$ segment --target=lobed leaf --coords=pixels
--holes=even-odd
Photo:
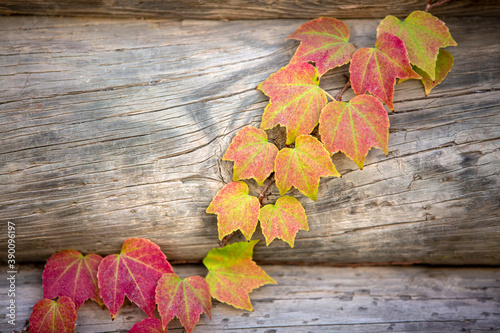
[[[126,295],[133,302],[139,306],[149,317],[153,317],[155,308],[155,291],[157,282],[164,273],[174,273],[165,256],[157,245],[147,239],[137,238],[129,238],[123,244],[121,253],[109,255],[104,258],[99,266],[98,273],[98,280],[101,296],[105,304],[109,309],[113,320],[116,316],[119,309],[123,303]]]
[[[421,11],[414,11],[402,22],[397,18],[393,16],[388,16],[382,20],[377,30],[377,37],[387,33],[395,35],[402,39],[405,44],[410,62],[418,67],[428,74],[431,80],[436,80],[435,70],[439,49],[448,46],[457,46],[444,22],[440,21],[438,18],[427,12]]]
[[[65,296],[62,296],[56,301],[46,298],[44,298],[36,303],[29,320],[29,332],[34,333],[67,333],[74,332],[77,315],[75,305],[69,297]]]
[[[208,213],[213,213],[218,215],[218,226],[219,238],[221,241],[223,237],[239,229],[243,234],[247,240],[250,240],[257,227],[260,204],[258,198],[250,195],[248,187],[244,182],[239,181],[237,182],[232,182],[226,185],[216,194],[206,211]]]
[[[319,78],[317,69],[309,63],[297,63],[295,64],[290,64],[273,74],[257,87],[268,96],[270,97],[270,102],[266,107],[262,119],[260,129],[270,129],[278,125],[287,127],[287,144],[292,144],[299,135],[311,133],[318,123],[320,112],[327,102],[327,98],[325,93],[319,86]]]
[[[252,178],[256,180],[260,187],[265,180],[274,170],[274,161],[279,149],[273,144],[268,142],[268,138],[265,131],[249,126],[239,131],[231,143],[222,160],[234,161],[233,181],[237,181],[241,179],[248,179]]]
[[[381,148],[387,156],[388,152],[389,120],[387,113],[382,104],[375,97],[368,95],[357,95],[347,103],[343,102],[335,101],[328,103],[322,111],[320,121],[319,132],[327,150],[331,153],[341,151],[348,157],[356,163],[360,169],[363,169],[364,161],[367,154],[371,147]]]
[[[276,282],[270,277],[252,260],[253,250],[258,240],[254,240],[249,242],[241,242],[232,244],[223,248],[216,248],[211,250],[202,261],[209,271],[206,280],[208,284],[211,296],[222,302],[226,303],[240,309],[253,311],[249,296],[248,294],[254,289],[266,284],[276,284]]]
[[[69,296],[78,310],[89,297],[103,307],[103,302],[99,295],[97,275],[98,267],[102,259],[100,255],[90,254],[84,256],[79,252],[75,250],[65,250],[54,254],[50,257],[45,266],[42,277],[43,279],[43,298],[52,299],[61,296]]]
[[[393,103],[394,86],[396,82],[396,78],[404,79],[411,78],[420,79],[420,76],[412,70],[403,41],[399,37],[389,34],[381,34],[376,41],[375,48],[363,48],[356,51],[353,56],[349,70],[351,75],[351,84],[354,91],[357,95],[363,94],[367,91],[388,105],[391,110],[394,110]]]
[[[278,199],[274,205],[269,204],[261,208],[259,218],[263,233],[266,239],[266,245],[268,245],[276,238],[282,239],[286,242],[293,248],[296,235],[299,229],[309,231],[309,227],[307,223],[307,217],[304,209],[300,203],[296,198],[285,196]]]
[[[413,68],[422,78],[422,82],[424,86],[425,91],[425,95],[428,96],[433,88],[442,82],[451,70],[453,66],[454,62],[454,58],[451,53],[443,49],[441,49],[438,55],[436,64],[435,73],[435,78],[433,81],[428,74],[419,68],[415,66]]]
[[[275,163],[275,172],[276,184],[282,196],[293,186],[295,187],[305,195],[316,201],[320,178],[331,176],[341,177],[331,160],[330,155],[321,142],[309,135],[302,135],[297,138],[294,148],[284,148],[278,154]]]
[[[155,318],[147,318],[133,325],[133,327],[127,332],[130,333],[167,333],[168,329],[167,328],[163,329],[162,326],[161,321]]]
[[[167,326],[168,322],[177,316],[188,333],[191,333],[193,329],[199,320],[200,315],[203,313],[211,317],[211,297],[208,285],[204,278],[197,276],[189,277],[182,280],[174,273],[166,273],[159,279],[156,291],[156,301],[163,325],[164,330]]]
[[[355,50],[354,45],[348,42],[350,34],[348,26],[341,21],[334,18],[323,17],[308,22],[302,25],[292,34],[286,39],[294,39],[302,41],[290,62],[291,63],[314,62],[318,70],[320,77],[329,70],[343,65],[349,62]]]

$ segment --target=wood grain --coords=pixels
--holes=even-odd
[[[233,0],[201,1],[123,0],[119,1],[99,0],[88,1],[84,0],[3,0],[0,6],[0,14],[60,15],[106,17],[136,17],[182,19],[213,19],[217,20],[266,19],[282,19],[287,18],[302,19],[306,18],[311,19],[323,16],[327,16],[339,18],[382,18],[387,15],[406,16],[414,10],[424,10],[428,0],[395,0],[391,1],[377,0],[366,1],[352,0],[328,0],[310,1],[282,0]],[[497,0],[461,0],[449,2],[445,5],[436,7],[431,10],[432,14],[451,16],[468,16],[477,15],[498,16],[500,12],[500,6]]]
[[[263,266],[264,270],[277,281],[278,285],[266,285],[252,292],[251,296],[254,312],[239,310],[214,300],[211,321],[203,314],[194,332],[348,332],[495,332],[500,326],[500,268],[357,267],[351,268],[281,266]],[[103,310],[96,304],[90,301],[86,302],[78,313],[76,333],[125,332],[135,323],[145,318],[146,314],[127,300],[114,321],[110,321],[109,310]],[[13,329],[21,330],[31,313],[31,309],[42,296],[42,268],[33,268],[21,266],[17,275],[17,325],[12,327],[4,320],[0,321],[0,331],[9,332]],[[174,266],[175,272],[182,277],[206,274],[206,270],[200,266]],[[179,322],[176,318],[168,325],[169,332],[183,332]],[[0,272],[0,287],[6,291],[5,268]],[[5,309],[9,300],[5,292],[0,297],[0,306]]]
[[[234,134],[245,125],[258,126],[267,98],[254,87],[289,61],[297,43],[285,40],[304,20],[240,21],[233,22],[33,17],[0,17],[0,80],[0,223],[15,222],[18,261],[44,261],[56,251],[70,248],[104,255],[118,252],[127,237],[151,238],[173,260],[201,260],[217,243],[216,216],[204,213],[212,197],[231,177],[232,163],[220,161]],[[445,81],[426,98],[420,82],[412,81],[396,86],[395,112],[390,115],[389,157],[377,149],[370,152],[363,172],[341,154],[332,158],[343,177],[322,179],[317,203],[305,198],[297,191],[291,192],[305,207],[311,232],[299,232],[294,249],[276,239],[268,248],[262,242],[256,247],[255,259],[262,262],[326,262],[330,263],[417,262],[436,264],[475,264],[496,265],[500,263],[499,155],[500,135],[499,81],[500,23],[497,18],[461,18],[445,20],[460,47],[449,48],[455,57],[455,67]],[[373,45],[378,20],[345,20],[351,30],[351,39],[358,48]],[[344,84],[345,67],[324,78],[320,85],[334,95]],[[270,201],[277,199],[278,191],[273,186]],[[6,231],[0,234],[0,244],[6,244]],[[252,193],[259,193],[256,184],[251,181]]]

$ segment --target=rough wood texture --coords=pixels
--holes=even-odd
[[[239,310],[218,302],[214,302],[211,322],[204,314],[194,332],[347,332],[496,332],[500,327],[500,268],[482,268],[369,267],[351,268],[281,266],[264,266],[264,268],[279,284],[261,287],[250,294],[255,312]],[[146,316],[141,310],[127,301],[113,323],[110,319],[109,311],[100,309],[97,304],[89,301],[79,310],[76,333],[125,332]],[[31,308],[42,296],[42,268],[32,268],[24,266],[19,270],[17,284],[17,330],[21,329],[31,313]],[[178,266],[173,269],[182,277],[206,274],[206,270],[199,266]],[[183,332],[178,319],[169,323],[169,332]],[[8,333],[12,329],[1,316],[0,331]],[[3,292],[0,296],[0,308],[5,309],[8,301],[7,295]],[[0,287],[6,291],[5,268],[0,276]]]
[[[254,87],[289,61],[296,44],[284,39],[304,21],[294,20],[219,22],[204,21],[120,20],[31,17],[0,17],[0,75],[3,79],[0,94],[0,223],[16,222],[18,261],[44,261],[55,251],[71,248],[104,255],[117,252],[127,237],[146,237],[159,244],[171,260],[201,260],[210,249],[217,246],[216,216],[204,213],[214,194],[231,178],[232,163],[221,162],[221,157],[237,131],[247,125],[258,126],[267,98]],[[390,114],[390,154],[386,158],[380,150],[371,150],[363,172],[341,154],[333,157],[343,179],[323,179],[316,203],[293,191],[308,213],[311,232],[300,232],[294,249],[276,239],[268,248],[261,242],[256,249],[255,259],[270,262],[304,261],[315,262],[419,262],[437,264],[500,264],[499,154],[500,134],[499,82],[500,22],[497,18],[451,18],[446,21],[459,47],[449,49],[455,55],[455,66],[448,78],[425,99],[420,81],[406,82],[396,88],[395,113]],[[356,47],[373,46],[378,20],[346,20]],[[344,84],[345,68],[326,77],[320,84],[334,95]],[[6,243],[7,232],[0,233],[0,244]],[[274,187],[270,200],[276,199],[279,191]]]
[[[394,0],[390,1],[380,0],[333,0],[306,1],[288,0],[243,0],[191,1],[187,0],[175,1],[153,0],[122,0],[118,1],[100,0],[89,1],[85,0],[4,0],[0,5],[0,14],[66,15],[89,16],[139,17],[181,19],[210,19],[235,20],[239,19],[314,18],[322,16],[328,16],[340,18],[382,18],[388,15],[406,16],[410,12],[416,10],[424,10],[428,0]],[[433,8],[432,13],[439,15],[458,15],[462,16],[481,15],[495,16],[500,14],[500,6],[497,0],[462,0],[450,2],[443,6]]]

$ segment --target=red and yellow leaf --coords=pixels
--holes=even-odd
[[[243,234],[247,240],[250,240],[257,227],[260,204],[258,198],[248,194],[249,190],[246,183],[240,181],[236,182],[232,182],[226,185],[216,194],[206,211],[208,213],[213,213],[218,215],[218,226],[219,238],[221,241],[223,237],[239,229]]]
[[[367,91],[385,103],[392,110],[394,110],[393,103],[394,86],[396,82],[396,78],[405,79],[413,78],[420,79],[420,76],[412,70],[403,41],[399,37],[389,34],[383,34],[378,37],[374,48],[363,48],[356,51],[353,56],[350,67],[351,80],[352,88],[357,95],[363,94]]]
[[[129,333],[167,333],[168,329],[167,328],[163,329],[162,326],[161,321],[155,318],[147,318],[135,324],[134,325],[128,332]]]
[[[431,80],[435,80],[435,70],[439,49],[449,46],[457,46],[444,22],[440,21],[438,18],[427,12],[419,11],[414,11],[402,22],[397,18],[393,16],[388,16],[384,18],[377,29],[377,36],[388,33],[395,35],[402,39],[405,44],[410,62],[418,67],[428,74]]]
[[[303,135],[298,137],[295,144],[295,148],[284,148],[278,154],[275,163],[275,172],[276,184],[282,196],[293,186],[295,187],[305,195],[316,201],[320,178],[321,177],[335,176],[340,178],[340,175],[331,161],[330,155],[321,142],[309,135]]]
[[[388,152],[389,122],[387,112],[379,100],[372,96],[368,95],[357,95],[347,103],[336,101],[330,102],[322,111],[320,121],[319,132],[327,150],[331,153],[341,151],[348,157],[356,163],[360,169],[363,169],[364,161],[367,154],[371,147],[381,148],[387,156]]]
[[[193,329],[199,320],[200,315],[203,313],[211,317],[211,297],[208,285],[204,278],[197,276],[188,277],[182,280],[174,273],[166,273],[159,279],[156,291],[156,301],[161,318],[162,318],[163,328],[167,327],[168,322],[177,316],[188,333],[191,333]]]
[[[432,80],[429,75],[418,67],[414,66],[414,70],[422,77],[422,82],[424,86],[425,91],[425,95],[428,96],[433,88],[442,82],[451,70],[453,66],[454,62],[454,58],[451,53],[443,49],[441,49],[438,55],[435,71],[435,78],[436,79]]]
[[[274,170],[274,161],[279,149],[273,144],[268,142],[266,131],[248,126],[239,131],[231,143],[222,160],[234,161],[233,181],[237,181],[241,179],[248,179],[252,178],[256,180],[260,187],[265,180]]]
[[[266,239],[266,245],[268,245],[276,238],[282,239],[286,242],[293,248],[296,235],[299,229],[309,231],[305,210],[297,199],[293,197],[285,196],[278,199],[274,205],[269,204],[261,208],[259,218],[263,233]]]
[[[174,273],[165,256],[157,245],[146,239],[138,238],[129,238],[123,244],[121,253],[109,255],[104,258],[99,266],[98,273],[98,278],[100,293],[105,305],[109,308],[113,320],[116,316],[119,309],[123,303],[125,296],[137,305],[150,317],[154,317],[155,303],[155,291],[157,282],[164,273]]]
[[[56,301],[46,298],[43,299],[37,302],[33,308],[33,310],[29,320],[29,332],[34,333],[67,333],[74,332],[77,315],[75,305],[70,298],[66,296],[62,296]]]
[[[43,294],[44,298],[52,299],[61,296],[69,296],[78,310],[89,297],[100,305],[104,306],[99,294],[97,275],[98,267],[102,259],[100,255],[90,254],[84,256],[79,252],[75,250],[65,250],[54,254],[50,257],[45,266],[43,273]]]
[[[323,17],[308,22],[302,25],[292,34],[286,39],[295,39],[301,41],[301,43],[290,62],[291,63],[314,62],[318,70],[320,77],[329,70],[343,65],[349,62],[355,50],[354,44],[349,43],[350,30],[342,21],[332,18]]]
[[[325,93],[319,86],[319,78],[317,69],[309,63],[295,63],[282,68],[277,72],[273,74],[257,87],[268,96],[270,97],[270,102],[266,107],[262,119],[260,129],[270,129],[278,125],[287,127],[287,144],[293,143],[298,135],[311,133],[318,123],[320,112],[327,102],[327,98]]]
[[[254,240],[249,242],[241,242],[232,244],[223,248],[216,248],[211,250],[204,259],[203,262],[209,271],[206,280],[208,284],[210,292],[213,297],[221,302],[231,305],[237,308],[253,311],[249,296],[248,294],[254,289],[266,284],[276,284],[276,282],[263,271],[252,259],[253,249],[258,240]]]

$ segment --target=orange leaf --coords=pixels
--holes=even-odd
[[[33,310],[29,320],[29,333],[69,333],[74,332],[77,315],[74,303],[72,302],[70,298],[66,296],[62,296],[56,301],[45,298],[37,302],[33,308]]]

